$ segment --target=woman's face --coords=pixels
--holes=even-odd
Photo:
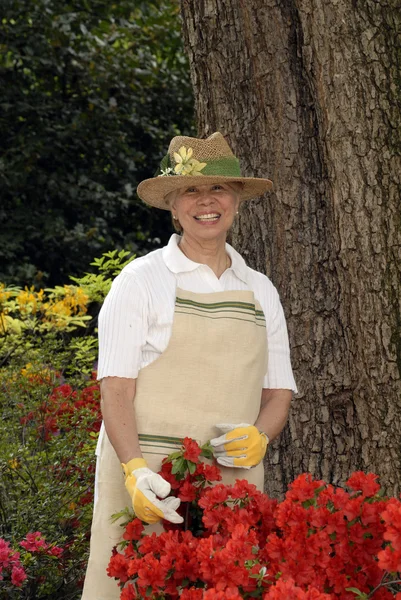
[[[179,189],[171,206],[173,216],[177,217],[183,229],[184,233],[205,240],[217,238],[225,236],[232,224],[239,205],[239,198],[233,188],[224,183],[199,185]]]

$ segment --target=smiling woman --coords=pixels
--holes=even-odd
[[[200,194],[208,186],[191,186],[182,188],[169,193],[166,197],[166,201],[171,210],[177,198],[185,194],[194,197],[197,193]],[[215,191],[217,193],[225,189],[228,193],[230,190],[239,205],[240,199],[240,192],[243,186],[241,182],[229,182],[231,183],[219,184],[211,184],[211,191]],[[172,220],[174,228],[177,233],[183,233],[183,228],[176,213],[172,213]],[[234,213],[238,215],[238,210]]]
[[[149,205],[171,211],[174,223],[179,223],[181,235],[174,234],[166,247],[131,262],[115,280],[99,316],[99,357],[98,376],[101,381],[103,426],[98,444],[97,485],[90,553],[83,600],[116,600],[120,591],[106,574],[112,547],[120,540],[122,531],[118,523],[110,523],[110,516],[130,504],[139,518],[152,525],[163,519],[175,523],[182,521],[178,499],[169,496],[170,486],[158,473],[163,457],[180,447],[182,438],[189,437],[202,444],[210,440],[215,458],[221,466],[225,484],[244,478],[263,490],[264,476],[263,459],[270,439],[274,439],[285,425],[292,393],[296,388],[291,368],[286,322],[277,291],[266,276],[247,267],[243,259],[225,240],[241,202],[263,194],[271,188],[271,180],[242,177],[237,159],[220,132],[205,140],[183,137],[173,138],[168,153],[161,163],[159,175],[140,184],[137,193]]]
[[[167,198],[172,214],[173,222],[179,223],[182,235],[179,245],[180,249],[189,259],[207,264],[219,278],[230,263],[225,247],[227,232],[231,227],[238,210],[240,200],[239,191],[242,185],[234,182],[192,186],[185,188],[181,188],[169,194],[171,198]]]

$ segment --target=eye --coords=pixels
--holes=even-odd
[[[185,193],[195,193],[197,190],[198,189],[194,186],[190,186],[192,187],[189,187],[185,189]]]
[[[212,190],[221,191],[219,190],[224,190],[224,187],[223,186],[219,184],[216,184],[212,186]]]

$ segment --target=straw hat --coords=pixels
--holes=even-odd
[[[170,209],[165,199],[166,195],[180,188],[195,185],[202,185],[210,183],[241,182],[243,186],[240,192],[240,201],[247,200],[260,196],[272,188],[272,182],[268,179],[242,177],[239,162],[221,133],[216,132],[206,139],[201,139],[182,136],[174,137],[171,141],[167,154],[161,162],[159,171],[155,177],[142,181],[137,188],[137,192],[140,198],[148,204],[166,210]]]

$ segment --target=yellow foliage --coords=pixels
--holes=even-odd
[[[30,381],[34,382],[47,383],[52,383],[57,376],[56,372],[48,368],[39,367],[31,363],[27,363],[24,368],[20,370],[21,375]]]
[[[86,320],[90,319],[86,314],[90,298],[81,287],[74,285],[65,285],[50,289],[35,291],[34,287],[26,287],[22,290],[18,288],[6,288],[5,284],[0,284],[0,336],[13,334],[21,335],[23,328],[51,331],[51,329],[64,330],[70,330],[78,326],[84,326]]]
[[[27,313],[35,314],[43,301],[45,291],[42,289],[37,292],[34,291],[34,287],[33,286],[30,288],[25,287],[25,289],[19,292],[19,293],[16,297],[20,312],[23,314],[29,314]]]
[[[24,325],[22,321],[18,319],[13,318],[5,312],[0,313],[0,335],[4,335],[7,333],[14,333],[20,335],[22,331]]]
[[[0,305],[2,305],[9,299],[12,294],[12,292],[6,289],[6,288],[5,284],[1,283],[0,284]]]

